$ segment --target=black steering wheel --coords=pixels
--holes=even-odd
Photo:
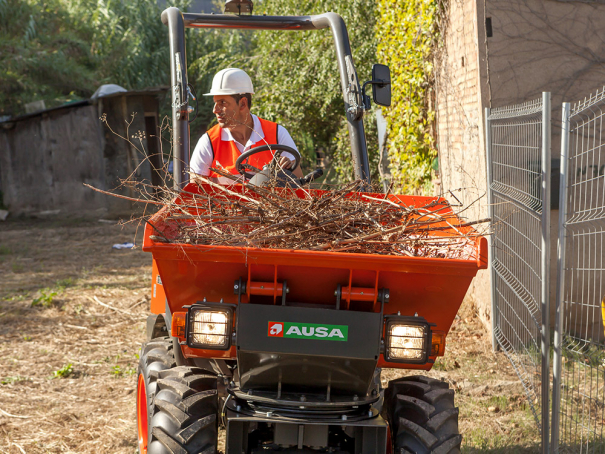
[[[299,152],[291,147],[279,144],[272,145],[264,145],[252,148],[249,150],[241,154],[236,160],[235,165],[237,171],[248,179],[250,179],[255,175],[247,172],[246,169],[255,171],[258,173],[262,171],[251,165],[243,162],[251,156],[255,154],[269,150],[276,151],[270,165],[275,165],[283,152],[287,152],[291,154],[295,157],[295,161],[292,167],[286,170],[293,171],[298,167],[301,157]]]

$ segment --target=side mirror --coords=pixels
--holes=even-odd
[[[383,106],[391,106],[391,79],[390,70],[388,66],[380,64],[375,64],[372,68],[372,94],[374,103]]]

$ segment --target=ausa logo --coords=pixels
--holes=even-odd
[[[321,340],[340,341],[348,341],[348,326],[344,325],[331,325],[304,323],[283,322],[268,322],[268,336],[272,337]]]
[[[269,337],[283,337],[283,333],[284,323],[280,322],[269,322]]]

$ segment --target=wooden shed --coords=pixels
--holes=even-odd
[[[165,97],[168,87],[157,87],[144,90],[115,92],[98,98],[81,101],[9,119],[0,123],[0,185],[3,195],[3,202],[13,214],[33,214],[43,212],[90,215],[120,214],[132,210],[131,202],[101,194],[85,187],[83,183],[102,189],[125,195],[133,195],[132,189],[122,186],[121,182],[130,176],[138,181],[159,184],[164,178],[160,130],[159,108]]]

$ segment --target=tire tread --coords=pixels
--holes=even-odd
[[[417,454],[460,454],[462,437],[459,433],[458,426],[459,409],[454,406],[454,391],[450,389],[447,382],[424,376],[415,375],[400,378],[390,381],[384,394],[385,398],[383,413],[389,423],[395,454],[411,452]]]
[[[195,367],[177,366],[174,354],[172,340],[168,338],[156,338],[142,346],[139,372],[146,378],[149,429],[148,454],[215,454],[218,435],[217,398],[216,377],[209,374],[206,370]]]

